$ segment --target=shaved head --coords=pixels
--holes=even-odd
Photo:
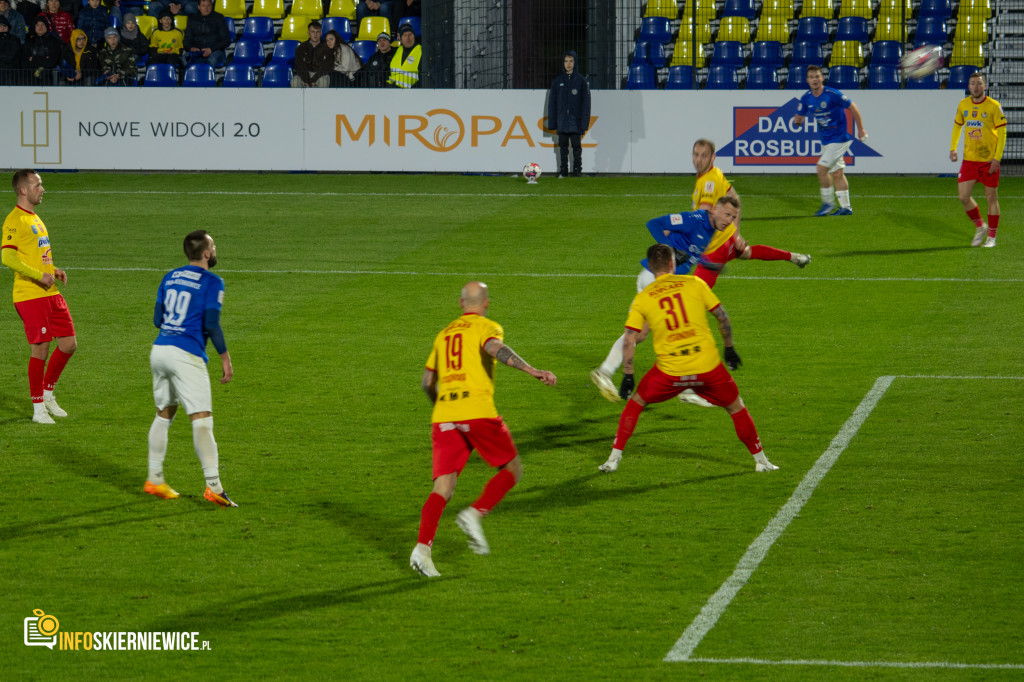
[[[460,304],[464,311],[481,312],[481,309],[485,311],[489,302],[488,286],[482,282],[476,281],[470,281],[461,289]]]

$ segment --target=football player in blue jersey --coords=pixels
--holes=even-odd
[[[224,281],[209,270],[217,264],[216,247],[212,238],[205,230],[195,230],[184,238],[184,250],[190,264],[171,271],[165,275],[158,290],[153,323],[160,331],[152,348],[150,360],[157,413],[149,433],[149,474],[143,490],[166,500],[180,496],[164,481],[163,464],[167,448],[168,431],[180,403],[191,419],[194,446],[206,479],[205,499],[222,507],[237,507],[224,490],[220,482],[218,449],[213,434],[212,399],[207,363],[206,344],[209,339],[220,356],[222,364],[222,384],[231,381],[233,369],[220,324],[220,313],[224,296]]]
[[[850,147],[853,139],[847,131],[847,120],[845,110],[849,109],[857,129],[858,138],[862,141],[867,138],[859,109],[855,103],[838,90],[824,86],[820,66],[810,66],[807,70],[806,80],[810,89],[802,95],[793,122],[793,126],[801,126],[806,118],[812,117],[816,120],[822,143],[822,154],[816,165],[822,204],[815,216],[843,216],[852,214],[849,192],[849,185],[844,173],[845,162],[843,157]],[[834,200],[838,198],[838,210]]]

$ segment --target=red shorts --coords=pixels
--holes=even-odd
[[[475,449],[484,461],[493,467],[501,467],[513,460],[518,454],[508,429],[501,417],[476,419],[458,422],[433,423],[432,431],[433,478],[452,473],[460,473],[468,461],[471,452]]]
[[[739,396],[738,388],[723,364],[719,363],[714,369],[708,372],[694,375],[672,376],[665,373],[656,366],[647,372],[636,389],[639,397],[649,404],[663,402],[676,396],[686,389],[691,389],[698,395],[715,405],[724,407],[734,402]]]
[[[703,257],[708,261],[724,265],[737,257],[735,246],[735,237],[733,236],[718,248],[709,254],[705,253]],[[693,274],[707,283],[709,287],[713,288],[721,271],[711,270],[702,265],[698,265]]]
[[[65,301],[61,294],[53,295],[14,303],[16,310],[22,318],[27,339],[29,344],[47,343],[54,338],[75,336],[75,332],[72,319]]]
[[[998,187],[1000,172],[999,168],[994,174],[989,174],[990,162],[968,161],[964,160],[962,163],[958,176],[958,183],[973,181],[981,182],[985,187],[994,188]]]

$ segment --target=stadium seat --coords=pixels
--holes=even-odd
[[[802,19],[808,17],[819,17],[827,20],[832,19],[834,12],[832,4],[832,0],[803,0],[800,17]]]
[[[827,86],[839,89],[856,89],[860,87],[860,80],[859,71],[857,67],[850,65],[840,65],[829,68]]]
[[[918,14],[919,18],[924,17],[937,17],[944,20],[950,18],[952,13],[950,0],[921,0],[919,7]]]
[[[759,41],[752,44],[751,59],[750,61],[751,65],[765,65],[774,68],[782,67],[784,61],[783,51],[781,43],[770,41]]]
[[[157,18],[146,15],[136,16],[138,28],[147,38],[151,38],[153,33],[156,29],[157,25]]]
[[[669,19],[662,17],[644,17],[641,22],[639,39],[649,43],[664,43],[670,41],[672,36]]]
[[[237,41],[234,48],[234,53],[231,59],[231,64],[254,66],[261,67],[265,61],[265,54],[262,41],[244,38]]]
[[[820,17],[806,17],[799,20],[794,41],[803,42],[814,42],[819,44],[828,42],[829,38],[829,30],[828,21]]]
[[[177,74],[177,69],[174,65],[168,64],[152,64],[147,67],[144,85],[146,87],[175,87],[178,85]]]
[[[206,62],[197,62],[191,64],[185,69],[183,81],[183,86],[188,87],[216,87],[216,71],[214,67]]]
[[[952,56],[949,63],[949,67],[968,65],[981,69],[985,66],[985,61],[983,45],[978,43],[958,41],[953,43],[953,47]]]
[[[874,41],[887,41],[906,42],[908,34],[908,24],[899,20],[888,19],[884,20],[879,20],[876,26]]]
[[[245,19],[241,39],[248,39],[257,40],[264,43],[273,42],[275,38],[275,31],[274,20],[268,17],[262,16],[254,16]]]
[[[408,24],[413,30],[414,35],[417,37],[421,36],[421,17],[410,16],[412,17],[404,17],[398,21],[398,27],[400,29],[404,25]]]
[[[357,40],[352,43],[351,46],[364,64],[376,53],[376,41],[361,41]]]
[[[754,3],[754,0],[726,0],[723,8],[722,15],[723,18],[732,16],[743,17],[749,20],[753,20],[757,15]]]
[[[639,40],[635,44],[632,58],[630,64],[644,64],[648,63],[648,57],[650,46],[652,44]]]
[[[689,42],[683,42],[677,41],[675,45],[674,51],[669,63],[670,67],[675,66],[695,66],[699,68],[704,67],[706,62],[702,47],[698,43],[696,54],[692,54],[692,44]]]
[[[250,65],[237,64],[233,63],[226,66],[222,86],[225,87],[255,87],[256,83],[256,76],[255,69]]]
[[[352,38],[351,21],[345,17],[327,17],[321,20],[323,34],[325,35],[332,30],[336,31],[344,42],[351,42]]]
[[[958,5],[957,16],[958,20],[962,20],[969,16],[986,19],[990,18],[992,13],[990,0],[961,0]]]
[[[888,64],[873,64],[869,69],[869,88],[874,89],[899,89],[899,78],[897,66]]]
[[[215,10],[224,16],[236,19],[242,19],[246,18],[246,7],[245,0],[216,0],[215,6]]]
[[[113,28],[121,28],[121,18],[115,15],[110,15],[109,20],[109,26]]]
[[[939,89],[939,84],[938,73],[936,72],[920,79],[907,79],[906,86],[909,89]]]
[[[780,83],[776,69],[767,65],[754,65],[749,68],[746,83],[746,89],[755,89],[760,90],[779,89]]]
[[[989,37],[987,21],[978,17],[969,15],[968,17],[959,19],[954,32],[954,41],[963,41],[988,42]]]
[[[697,0],[696,5],[696,14],[694,14],[694,0],[686,0],[682,13],[682,21],[684,24],[688,23],[688,17],[696,16],[697,23],[708,23],[716,19],[717,11],[715,0]]]
[[[793,50],[791,60],[791,65],[801,65],[805,66],[812,65],[821,66],[823,63],[823,51],[820,43],[814,42],[798,42],[793,44]]]
[[[363,18],[360,24],[357,40],[371,40],[376,41],[377,37],[381,32],[391,34],[390,22],[387,17],[373,16],[368,16]]]
[[[871,47],[871,62],[873,65],[882,64],[887,64],[898,65],[903,55],[903,45],[898,41],[875,41]]]
[[[280,37],[281,40],[297,40],[301,42],[309,39],[308,26],[312,19],[307,16],[287,16],[282,23],[282,29]]]
[[[968,64],[951,66],[947,83],[947,89],[956,90],[966,90],[970,76],[978,70],[975,66]]]
[[[915,46],[935,44],[942,45],[947,42],[948,36],[948,30],[945,21],[936,17],[926,17],[918,20],[917,25],[917,29],[914,40]]]
[[[780,18],[787,21],[794,19],[795,13],[793,0],[765,0],[762,5],[760,17],[762,21],[767,18]]]
[[[678,16],[679,11],[675,0],[648,0],[643,16],[644,18],[651,17],[658,17],[673,20]]]
[[[749,21],[744,17],[733,16],[721,19],[718,33],[716,41],[734,41],[746,44],[750,42],[750,30]]]
[[[285,14],[285,6],[283,0],[254,0],[250,16],[258,16],[269,17],[273,19],[281,19]]]
[[[178,15],[174,16],[174,23],[176,28],[184,32],[187,26],[188,16],[183,14]]]
[[[236,41],[237,33],[235,19],[232,17],[225,16],[225,20],[228,30],[229,35],[232,42]]]
[[[869,38],[868,23],[867,19],[860,17],[844,17],[839,19],[835,40],[840,41],[851,40],[863,43],[867,42]]]
[[[871,19],[873,15],[872,10],[871,0],[842,0],[839,15],[840,19],[847,17],[858,17],[866,19]]]
[[[677,65],[669,67],[668,79],[665,85],[665,90],[694,89],[694,84],[693,82],[694,70],[692,66]]]
[[[261,86],[265,88],[281,88],[290,87],[293,74],[292,66],[286,63],[272,63],[264,69]]]
[[[293,40],[281,40],[274,43],[273,51],[270,62],[274,64],[286,64],[290,66],[294,66],[295,56],[295,51],[300,42]]]
[[[788,70],[786,85],[786,90],[807,90],[808,88],[806,81],[806,65],[791,65]]]
[[[833,48],[830,60],[830,67],[841,66],[852,66],[858,68],[864,66],[863,47],[861,43],[854,41],[838,41],[833,43]]]
[[[761,17],[756,34],[756,41],[772,41],[787,45],[790,42],[789,21],[777,16]]]
[[[664,45],[661,43],[647,43],[647,60],[650,65],[657,69],[664,67],[667,59]]]
[[[323,5],[321,0],[292,0],[290,12],[291,15],[304,16],[319,20],[324,17],[323,10]]]
[[[878,11],[877,18],[879,22],[896,20],[897,21],[909,21],[913,15],[913,0],[880,0],[878,7]]]
[[[739,67],[744,65],[744,52],[742,43],[734,41],[715,42],[713,54],[711,60],[712,65],[721,65],[733,67]]]
[[[357,17],[357,0],[331,0],[328,16],[345,17],[351,21],[355,21]]]
[[[713,90],[731,90],[738,89],[738,81],[736,69],[730,66],[718,65],[714,65],[709,68],[706,89]]]
[[[684,15],[681,21],[676,43],[682,42],[691,43],[693,34],[696,31],[696,39],[697,43],[702,44],[711,42],[712,38],[712,31],[709,21],[694,20],[690,15]]]
[[[657,87],[656,73],[654,68],[648,64],[635,64],[630,66],[626,87],[627,90],[651,90]]]

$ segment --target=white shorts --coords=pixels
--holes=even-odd
[[[158,411],[180,403],[188,415],[202,412],[212,412],[212,395],[208,370],[204,360],[175,346],[165,345],[153,345],[150,360],[153,379],[154,400]]]
[[[637,278],[636,284],[638,293],[642,292],[642,290],[655,281],[655,276],[651,271],[643,267]]]
[[[822,154],[817,164],[825,167],[831,172],[845,168],[844,156],[852,144],[852,139],[843,143],[834,143],[823,145],[822,150]]]

